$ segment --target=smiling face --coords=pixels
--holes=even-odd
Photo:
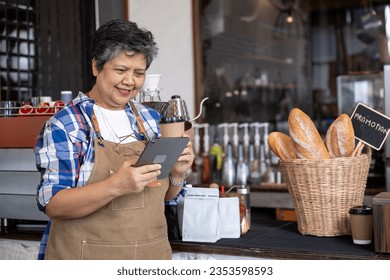
[[[100,72],[97,70],[95,61],[93,61],[92,66],[93,75],[96,77],[96,82],[90,93],[91,98],[96,99],[99,105],[105,108],[113,110],[120,110],[124,108],[126,104],[132,98],[136,96],[144,83],[147,65],[147,62],[144,54],[133,53],[129,52],[123,52],[106,63]]]

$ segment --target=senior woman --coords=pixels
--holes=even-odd
[[[190,140],[171,172],[169,178],[159,180],[155,183],[161,168],[161,164],[154,164],[137,167],[133,167],[145,145],[145,141],[159,136],[159,113],[133,100],[141,88],[145,80],[146,71],[157,54],[157,47],[152,34],[147,30],[139,28],[136,23],[123,20],[113,20],[100,27],[94,34],[92,48],[92,72],[96,82],[88,94],[81,93],[61,110],[47,121],[39,135],[35,146],[36,164],[42,175],[37,192],[38,208],[51,218],[42,239],[39,258],[52,259],[171,259],[172,253],[167,237],[167,227],[164,212],[164,202],[175,197],[182,188],[186,172],[191,167],[194,157]]]

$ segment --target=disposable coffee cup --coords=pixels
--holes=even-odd
[[[160,123],[160,132],[162,137],[182,137],[185,131],[185,122],[183,121],[177,121],[179,122],[164,123]]]
[[[372,241],[373,226],[372,207],[365,205],[361,205],[359,206],[355,206],[349,209],[351,227],[353,242],[360,245],[370,244]]]

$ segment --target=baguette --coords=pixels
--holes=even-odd
[[[290,111],[288,120],[289,132],[290,136],[295,144],[295,148],[298,158],[303,159],[330,159],[330,156],[326,147],[318,131],[309,116],[299,109],[295,108]]]
[[[296,159],[297,158],[296,154],[293,140],[287,135],[281,132],[274,131],[269,134],[268,141],[268,145],[272,152],[283,161]]]
[[[341,114],[329,127],[326,134],[325,143],[331,158],[344,157],[349,157],[353,154],[355,147],[355,138],[353,126],[351,120],[347,114]]]

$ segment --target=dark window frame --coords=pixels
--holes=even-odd
[[[0,101],[28,101],[31,97],[50,96],[55,100],[60,98],[60,90],[71,90],[74,94],[81,90],[88,90],[92,85],[90,63],[91,59],[90,55],[91,37],[96,28],[95,17],[95,0],[89,0],[0,0],[0,62],[1,92]]]

